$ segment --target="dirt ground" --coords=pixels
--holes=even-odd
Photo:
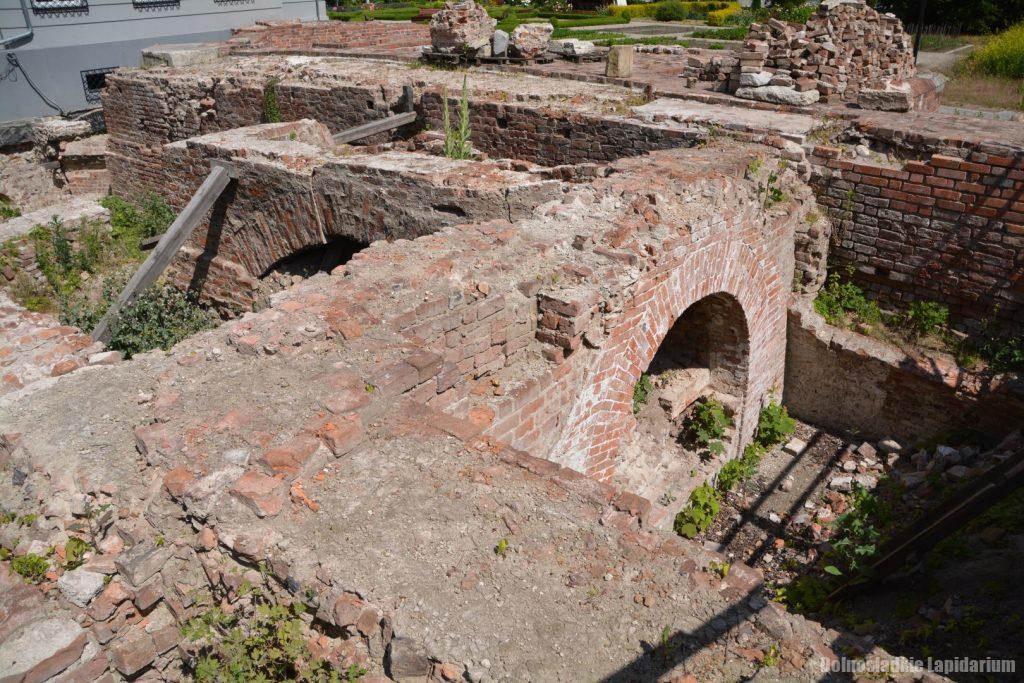
[[[921,564],[904,570],[906,574],[860,592],[809,616],[831,627],[851,631],[868,638],[891,653],[916,660],[963,658],[1020,659],[1024,640],[1024,592],[1018,590],[1024,573],[1024,493],[1017,493],[938,545]],[[814,540],[808,523],[830,494],[826,486],[849,442],[840,437],[801,423],[795,435],[809,446],[796,458],[777,446],[763,461],[757,476],[727,495],[715,524],[701,538],[707,548],[762,570],[769,586],[786,585],[803,574],[814,574],[817,558],[827,549],[827,542]],[[918,514],[913,497],[904,496],[894,513],[895,529]],[[952,673],[952,680],[972,681],[1021,679]]]

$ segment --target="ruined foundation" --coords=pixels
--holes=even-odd
[[[224,317],[222,326],[121,363],[72,328],[44,328],[43,319],[5,305],[4,329],[18,330],[0,402],[0,501],[33,521],[3,526],[0,540],[19,554],[65,543],[85,522],[93,548],[82,566],[45,577],[46,595],[0,566],[0,660],[24,680],[177,680],[191,675],[196,650],[180,629],[212,606],[245,610],[253,586],[278,600],[303,599],[310,648],[337,667],[363,666],[366,680],[727,680],[758,675],[773,656],[780,680],[822,680],[822,666],[849,652],[887,657],[874,642],[794,615],[767,599],[761,571],[667,531],[690,493],[745,450],[765,404],[781,399],[795,416],[838,431],[911,442],[932,438],[952,411],[1002,440],[1024,421],[1024,400],[1016,376],[966,373],[947,358],[920,357],[824,324],[809,301],[825,282],[828,259],[896,307],[926,296],[949,304],[952,324],[967,330],[983,319],[1021,325],[1021,134],[996,141],[993,131],[934,114],[848,113],[836,132],[807,110],[660,96],[651,88],[563,79],[541,69],[470,69],[466,96],[473,148],[464,160],[442,155],[444,109],[457,118],[462,74],[369,57],[360,49],[404,54],[427,29],[335,24],[253,26],[198,64],[120,71],[106,78],[107,165],[114,194],[128,198],[154,191],[181,211],[216,163],[231,163],[235,177],[170,264],[166,278]],[[674,456],[668,465],[635,446],[645,414],[634,404],[636,383],[648,373],[658,381],[649,410],[679,419],[703,396],[719,397],[732,420],[723,454]],[[412,109],[417,121],[350,144],[337,144],[331,135]],[[912,149],[915,159],[898,165],[850,151],[855,143],[877,154]],[[17,660],[14,647],[44,627],[55,636]],[[649,656],[636,645],[659,640],[674,657]]]

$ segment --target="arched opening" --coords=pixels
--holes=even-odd
[[[357,253],[368,246],[368,244],[344,235],[333,238],[325,244],[308,247],[280,259],[271,265],[259,278],[270,287],[286,287],[298,280],[310,277],[320,272],[329,272],[338,266],[347,262]]]
[[[623,446],[616,468],[615,482],[624,488],[658,503],[672,514],[683,503],[690,489],[713,474],[735,450],[747,385],[749,356],[749,335],[743,308],[731,294],[717,293],[705,297],[692,304],[674,321],[638,382],[634,397],[634,415],[638,424],[630,441]],[[721,454],[694,439],[692,417],[698,403],[709,399],[720,403],[731,424],[719,440],[723,447]]]

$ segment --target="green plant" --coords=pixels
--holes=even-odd
[[[808,574],[796,578],[793,582],[777,591],[775,598],[787,606],[789,610],[799,613],[819,612],[826,604],[827,599],[833,588],[833,581],[817,575]]]
[[[779,663],[780,657],[780,650],[778,644],[772,644],[764,654],[760,664],[764,667],[774,667]]]
[[[877,553],[884,534],[892,520],[892,502],[874,491],[855,483],[847,511],[838,517],[833,524],[835,530],[832,542],[832,549],[840,560],[853,572],[859,572]]]
[[[678,0],[665,0],[656,10],[654,16],[657,21],[680,21],[686,19],[689,14],[686,7]]]
[[[279,108],[276,87],[280,81],[278,78],[271,78],[265,84],[263,90],[263,121],[266,123],[278,123],[282,121],[281,114]]]
[[[34,513],[30,513],[18,517],[17,521],[20,526],[25,527],[29,527],[33,525],[38,518],[38,515]]]
[[[782,442],[796,430],[796,421],[788,415],[786,407],[781,405],[772,397],[767,404],[763,406],[759,414],[759,419],[755,434],[755,441],[764,448],[768,449]]]
[[[1024,23],[1018,23],[995,37],[973,53],[969,58],[968,64],[971,69],[989,75],[1017,79],[1024,78]]]
[[[712,524],[720,509],[719,495],[717,490],[705,482],[691,492],[686,508],[679,512],[675,518],[673,527],[676,533],[691,539],[704,532]]]
[[[759,443],[755,442],[747,445],[741,457],[731,460],[724,465],[718,474],[716,484],[719,491],[723,494],[732,490],[736,485],[752,478],[756,472],[765,451]]]
[[[726,414],[723,404],[718,400],[708,397],[703,397],[696,402],[690,417],[689,432],[695,444],[707,448],[717,455],[724,451],[724,447],[719,440],[723,437],[727,429],[732,425],[732,421]],[[718,446],[711,446],[717,442]]]
[[[273,603],[255,589],[251,591],[251,606],[230,615],[214,608],[186,622],[181,629],[183,636],[199,646],[192,673],[197,681],[213,683],[253,681],[278,681],[327,683],[337,681],[353,682],[359,680],[367,672],[354,664],[342,672],[333,669],[328,662],[314,659],[308,644],[303,621],[300,617],[306,607],[300,602],[284,605]]]
[[[729,562],[710,561],[708,567],[713,572],[723,579],[728,576],[731,566]]]
[[[7,200],[0,200],[0,220],[5,220],[11,218],[17,217],[21,215],[21,211],[15,206]]]
[[[939,303],[919,300],[911,302],[906,315],[906,324],[913,334],[917,336],[926,336],[938,331],[946,326],[948,319],[949,311],[947,307]]]
[[[497,544],[494,548],[494,553],[499,556],[504,558],[509,551],[509,544],[506,538],[501,538]]]
[[[632,401],[632,410],[634,415],[637,415],[648,400],[653,387],[650,377],[647,373],[642,373],[634,387]]]
[[[825,287],[821,289],[814,302],[814,309],[832,325],[844,325],[851,316],[854,322],[861,322],[869,324],[876,324],[881,321],[881,313],[876,303],[868,299],[860,288],[849,279],[853,269],[847,269],[845,279],[838,273],[834,273],[829,276]]]
[[[167,285],[150,287],[142,293],[136,301],[121,310],[119,315],[111,326],[111,337],[108,348],[120,351],[127,357],[157,348],[168,350],[183,339],[212,326],[211,317],[202,309],[191,295],[183,293]]]
[[[49,569],[49,563],[45,558],[32,553],[25,555],[14,557],[11,563],[12,569],[29,583],[39,583],[45,578],[45,574]]]
[[[140,258],[139,242],[166,232],[175,218],[174,212],[158,195],[151,193],[130,202],[115,196],[107,196],[100,202],[110,213],[111,235],[113,241],[118,247],[122,255],[131,258]]]
[[[72,537],[65,543],[64,550],[64,569],[71,570],[81,566],[84,562],[84,555],[91,546],[85,541],[76,537]]]
[[[469,107],[467,83],[466,75],[464,76],[459,107],[459,123],[457,128],[452,126],[446,89],[443,94],[443,124],[445,137],[444,142],[444,155],[451,159],[469,159],[472,155],[472,148],[470,139],[471,133],[469,119]]]

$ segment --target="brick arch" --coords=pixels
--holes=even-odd
[[[781,392],[785,348],[786,312],[786,283],[774,259],[760,246],[757,253],[742,241],[724,241],[686,251],[679,259],[642,277],[621,316],[591,364],[581,396],[572,409],[561,437],[551,452],[551,458],[603,481],[614,475],[614,460],[623,439],[637,427],[631,409],[633,388],[641,373],[646,369],[674,322],[694,304],[712,295],[728,297],[741,309],[747,337],[747,370],[737,416],[737,448],[751,436],[756,423],[756,416],[765,395],[775,387]]]

